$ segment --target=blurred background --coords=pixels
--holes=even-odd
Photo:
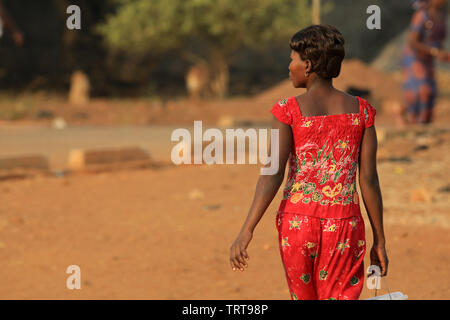
[[[229,267],[228,250],[248,212],[259,173],[259,165],[174,165],[169,158],[175,143],[170,138],[174,129],[181,127],[192,130],[193,120],[203,120],[203,127],[232,128],[270,128],[270,109],[280,99],[302,93],[304,89],[294,89],[288,79],[289,39],[297,31],[313,23],[333,24],[342,32],[346,41],[346,55],[340,76],[334,82],[336,88],[366,98],[377,109],[378,165],[384,207],[388,252],[391,264],[388,278],[390,291],[403,291],[412,299],[450,299],[449,249],[450,181],[450,63],[435,61],[438,90],[433,123],[406,125],[400,121],[400,111],[405,105],[402,89],[402,51],[407,42],[414,9],[413,1],[349,0],[183,0],[63,0],[21,1],[3,0],[1,4],[2,35],[0,39],[0,258],[2,262],[0,299],[60,299],[290,299],[277,244],[275,216],[281,196],[279,191],[258,227],[249,249],[250,267],[243,273],[233,273]],[[82,273],[82,290],[66,289],[66,267],[73,264],[79,265]],[[366,8],[377,4],[381,10],[381,29],[368,30]],[[71,4],[81,9],[81,30],[69,30],[65,24],[71,14],[66,11]],[[368,249],[371,244],[371,228],[366,218]],[[365,288],[361,299],[372,296],[373,292]],[[450,36],[441,45],[450,51]]]

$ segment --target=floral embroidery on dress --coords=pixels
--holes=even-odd
[[[349,141],[343,141],[339,140],[339,145],[338,147],[342,149],[348,148],[347,147]]]
[[[306,241],[305,243],[305,247],[309,249],[316,247],[316,243]]]
[[[300,190],[303,189],[304,183],[302,182],[298,182],[296,183],[292,186],[291,193],[295,193]]]
[[[359,283],[359,278],[355,276],[353,276],[350,281],[350,285],[353,286]]]
[[[302,193],[296,193],[295,195],[291,197],[290,201],[295,204],[296,203],[301,200],[304,196]]]
[[[322,214],[327,217],[332,217],[334,212],[347,217],[355,215],[359,207],[359,197],[356,186],[356,179],[363,128],[374,120],[374,111],[367,101],[358,97],[359,103],[359,112],[317,117],[303,117],[298,103],[294,96],[280,100],[272,109],[272,113],[282,121],[291,124],[294,144],[289,155],[288,177],[283,192],[282,199],[286,201],[279,205],[281,211],[298,213],[302,210],[306,210],[305,205],[310,205],[311,215]],[[342,209],[343,205],[350,208]]]
[[[311,151],[301,153],[299,149],[296,155],[300,152],[300,157],[292,155],[289,160],[292,179],[286,183],[283,199],[290,198],[290,202],[294,204],[300,201],[306,204],[312,201],[324,206],[329,204],[332,206],[338,204],[346,205],[356,201],[353,195],[356,189],[352,185],[348,183],[344,187],[341,182],[333,186],[327,185],[319,189],[316,182],[308,182],[304,180],[296,181],[297,178],[309,172],[316,172],[314,178],[319,178],[319,185],[324,184],[329,181],[336,182],[343,172],[345,165],[351,161],[351,157],[354,152],[354,148],[350,150],[348,140],[339,139],[333,146],[328,146],[328,139],[315,156]],[[332,151],[335,146],[343,152],[341,159],[337,161],[334,157]],[[356,170],[356,165],[350,163],[350,169],[345,171],[350,179],[356,175],[352,172]],[[311,160],[307,161],[306,154],[311,155]],[[309,150],[313,145],[307,147]],[[343,153],[348,150],[347,154]]]
[[[311,126],[313,122],[310,120],[306,121],[302,126],[303,127],[310,127]]]
[[[320,269],[319,276],[319,280],[326,280],[328,275],[328,271],[325,271],[323,268],[321,271]]]
[[[303,191],[305,195],[311,194],[315,189],[316,187],[315,183],[309,182],[310,183],[305,183],[307,184],[303,187]]]
[[[323,195],[317,191],[316,191],[313,193],[312,200],[316,202],[321,200],[323,197]]]
[[[297,217],[294,217],[294,220],[289,221],[290,225],[289,230],[292,230],[294,228],[298,230],[300,229],[300,226],[302,221],[300,219],[299,221]]]
[[[281,257],[286,273],[291,298],[294,299],[293,294],[304,299],[327,299],[331,298],[344,299],[357,299],[363,286],[364,276],[364,268],[363,259],[365,251],[365,246],[357,246],[365,242],[365,232],[362,217],[358,216],[353,216],[345,218],[323,218],[286,212],[280,217],[283,219],[282,228],[279,232],[280,250],[283,239],[289,238],[290,248],[281,252]],[[289,221],[302,221],[301,230],[289,229]],[[335,233],[323,233],[324,227],[331,228]],[[351,225],[354,220],[357,224],[357,228],[353,231]]]
[[[282,239],[282,247],[283,249],[288,246],[290,246],[288,242],[288,237],[286,237]]]
[[[324,230],[322,231],[329,232],[335,232],[336,230],[336,224],[332,223],[332,220],[327,220],[327,222],[324,227]]]
[[[311,200],[311,198],[304,198],[303,197],[302,202],[306,204],[310,202]]]
[[[341,255],[343,254],[344,250],[350,247],[348,241],[350,240],[348,239],[347,239],[343,242],[338,242],[338,244],[336,248],[336,250],[340,251]]]
[[[281,100],[277,103],[282,107],[284,107],[287,103],[288,99],[286,98]]]
[[[333,188],[332,188],[329,186],[328,185],[322,188],[322,193],[329,197],[329,198],[333,198],[341,192],[342,188],[342,184],[340,183]]]
[[[365,251],[363,248],[362,250],[357,253],[355,257],[357,261],[361,256],[362,256]]]
[[[317,247],[317,243],[312,242],[308,241],[305,241],[305,242],[302,249],[301,250],[302,255],[304,256],[308,256],[312,259],[315,259],[318,255]]]
[[[311,276],[310,274],[305,274],[305,273],[301,275],[300,278],[305,284],[308,284],[310,282]]]
[[[352,221],[349,222],[352,227],[352,230],[355,230],[357,225],[357,221],[354,217],[352,220]]]

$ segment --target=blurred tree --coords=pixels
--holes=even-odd
[[[129,53],[144,53],[148,52],[160,54],[175,50],[179,52],[180,56],[198,65],[203,63],[208,65],[212,75],[211,86],[215,95],[221,98],[227,96],[229,77],[229,57],[236,50],[243,47],[257,48],[271,41],[281,40],[286,41],[292,34],[311,23],[311,13],[310,0],[201,0],[110,0],[119,6],[115,14],[107,16],[106,21],[98,26],[98,32],[103,36],[108,47],[125,51]]]

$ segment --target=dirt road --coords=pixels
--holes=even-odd
[[[2,263],[0,299],[93,299],[289,299],[278,248],[275,224],[275,214],[282,192],[277,195],[256,230],[254,239],[249,248],[250,259],[248,271],[235,273],[229,267],[228,250],[246,215],[251,202],[258,175],[258,165],[194,165],[184,167],[171,167],[159,170],[141,170],[85,175],[66,176],[62,178],[44,177],[0,182],[0,259]],[[412,163],[381,162],[378,167],[383,194],[388,251],[391,263],[388,280],[390,291],[403,291],[412,299],[449,299],[449,195],[436,191],[447,182],[449,141],[445,145],[447,152],[434,161],[441,166],[428,166],[427,159],[416,158]],[[80,265],[82,274],[82,290],[68,290],[66,286],[66,268],[72,264]],[[420,185],[427,185],[434,196],[432,203],[410,203],[410,192]],[[371,245],[371,232],[366,218],[368,247]],[[373,292],[365,289],[361,298],[368,298]],[[368,255],[364,260],[368,266]]]

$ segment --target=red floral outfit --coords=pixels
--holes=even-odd
[[[376,110],[365,100],[359,97],[359,113],[302,117],[296,97],[291,97],[279,101],[271,110],[272,114],[282,122],[291,126],[294,142],[289,158],[289,172],[281,203],[276,216],[276,225],[279,235],[279,246],[289,288],[292,299],[358,299],[364,283],[365,228],[360,209],[359,198],[356,188],[356,177],[361,141],[364,130],[374,124]]]

